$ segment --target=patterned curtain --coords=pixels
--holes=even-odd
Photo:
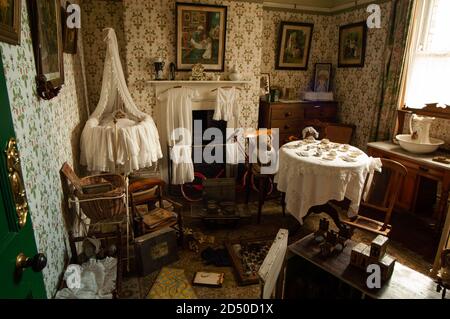
[[[414,0],[393,0],[390,21],[389,31],[386,46],[384,53],[385,58],[384,63],[384,69],[380,86],[380,95],[378,99],[378,113],[373,126],[371,137],[372,141],[387,140],[391,140],[395,126],[398,107],[401,94],[402,81],[406,58],[408,33],[410,27],[412,11]]]

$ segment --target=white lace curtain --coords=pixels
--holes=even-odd
[[[441,106],[450,105],[450,88],[448,82],[450,71],[450,0],[416,0],[416,7],[414,11],[414,18],[412,34],[407,63],[407,78],[405,96],[405,105],[412,108],[421,108],[428,104],[437,103]]]

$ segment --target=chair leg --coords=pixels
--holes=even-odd
[[[281,202],[283,217],[286,217],[286,193],[282,192],[284,193],[281,193]]]
[[[251,192],[251,177],[252,175],[251,166],[248,166],[248,170],[246,178],[246,205],[250,204],[249,203],[250,196]]]
[[[259,176],[259,195],[258,212],[257,223],[260,224],[261,222],[261,218],[263,205],[265,200],[265,189],[266,181],[264,177],[263,176]]]
[[[181,247],[184,243],[183,225],[182,216],[182,209],[180,209],[180,211],[178,213],[178,218],[179,236],[179,244]]]

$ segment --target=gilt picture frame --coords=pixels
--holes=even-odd
[[[278,53],[276,59],[276,70],[307,70],[313,34],[314,24],[308,23],[291,22],[281,21],[278,39]]]
[[[193,66],[197,64],[202,64],[207,72],[223,72],[225,68],[226,35],[227,25],[227,6],[225,6],[184,3],[176,2],[176,37],[177,41],[176,48],[176,61],[177,71],[191,71]]]
[[[367,25],[365,21],[360,22],[346,25],[340,27],[339,32],[339,40],[338,63],[338,68],[353,67],[364,67],[365,62],[365,58],[367,37]]]
[[[19,45],[21,37],[21,22],[22,4],[22,0],[4,0],[0,2],[0,41],[15,45]]]
[[[61,6],[59,0],[50,0],[46,1],[34,0],[29,0],[29,7],[31,27],[31,31],[37,72],[38,93],[41,98],[49,100],[58,95],[61,88],[64,83],[64,74],[63,51],[61,13]]]

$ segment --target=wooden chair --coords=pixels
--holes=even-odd
[[[133,229],[138,236],[157,231],[169,227],[175,229],[179,236],[179,243],[183,244],[183,226],[181,210],[182,210],[182,205],[164,196],[163,191],[165,185],[164,181],[158,178],[143,178],[131,182],[128,189],[129,193],[130,204],[133,216]],[[158,209],[155,205],[155,203],[159,203],[159,209],[165,211],[164,202],[168,202],[173,206],[176,216],[175,220],[171,220],[156,227],[150,228],[146,225],[145,220],[139,214],[137,207],[141,205],[147,205],[148,212]]]
[[[247,162],[248,171],[246,185],[246,204],[248,204],[252,187],[252,178],[253,180],[257,179],[259,195],[258,200],[258,208],[257,223],[261,224],[262,209],[266,199],[268,191],[267,186],[275,187],[273,184],[273,180],[274,174],[263,174],[262,169],[265,165],[260,162],[258,157],[258,163],[253,163]],[[250,139],[255,138],[257,139],[257,146],[259,146],[259,139],[263,138],[271,140],[272,134],[271,130],[258,130],[254,133],[246,136],[246,142],[248,145]],[[282,199],[282,204],[283,216],[285,216],[285,202],[283,197]],[[270,151],[272,146],[269,142],[267,151]],[[260,150],[256,149],[257,153]]]
[[[405,177],[407,173],[407,169],[400,163],[386,159],[381,159],[383,165],[381,173],[377,172],[367,178],[364,189],[364,192],[360,207],[360,213],[381,213],[385,215],[383,222],[361,215],[348,221],[342,221],[351,226],[369,231],[378,234],[389,236],[392,229],[390,222],[393,210]]]
[[[346,144],[350,144],[355,130],[355,126],[353,125],[339,123],[325,122],[318,120],[305,121],[303,126],[306,127],[311,126],[315,128],[319,133],[319,139],[328,139],[333,142],[337,143]]]

